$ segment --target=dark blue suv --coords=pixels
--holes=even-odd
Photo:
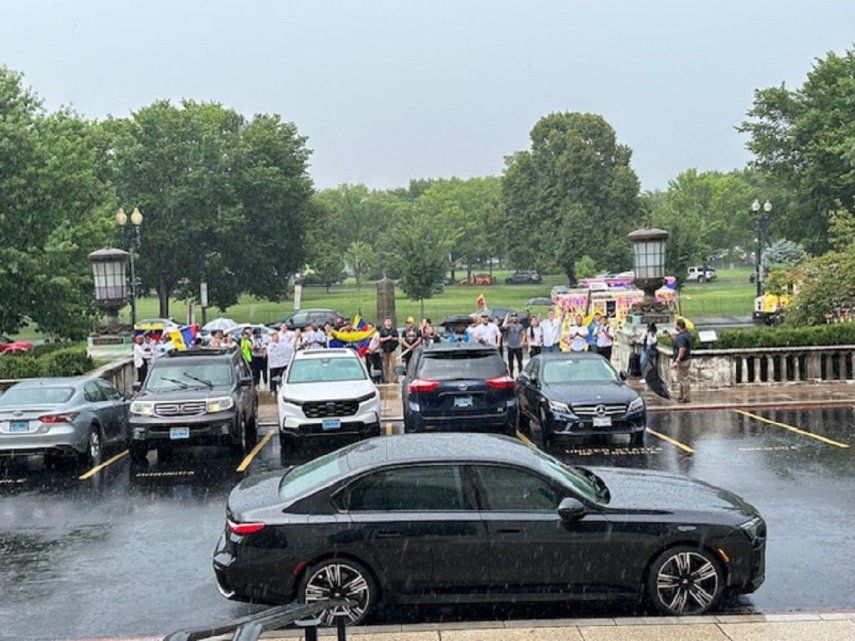
[[[489,431],[515,436],[518,413],[513,381],[497,349],[488,346],[455,343],[434,345],[417,349],[410,361],[402,386],[405,432],[433,431]]]

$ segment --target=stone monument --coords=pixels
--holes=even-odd
[[[396,311],[395,306],[395,282],[384,273],[383,278],[376,282],[377,292],[376,315],[376,326],[380,327],[386,318],[391,318],[395,327],[397,327]]]

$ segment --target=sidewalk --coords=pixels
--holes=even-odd
[[[347,638],[356,641],[823,641],[855,641],[855,612],[845,613],[757,615],[732,615],[670,618],[660,617],[534,620],[524,620],[501,622],[462,622],[397,626],[357,627],[348,630]],[[302,630],[264,633],[263,639],[285,639],[302,638]],[[322,634],[321,641],[333,641],[336,637]]]
[[[645,383],[639,379],[633,379],[628,383],[645,398],[649,412],[727,409],[739,408],[744,409],[759,408],[808,407],[816,406],[831,407],[843,407],[855,405],[855,384],[845,382],[829,383],[799,383],[795,384],[742,386],[709,391],[692,391],[692,403],[682,404],[670,399],[664,399],[649,391]]]

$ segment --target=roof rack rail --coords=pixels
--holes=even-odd
[[[294,623],[305,630],[305,641],[317,641],[320,622],[319,616],[324,610],[357,605],[354,601],[346,599],[329,599],[308,604],[293,602],[286,605],[277,606],[214,626],[203,626],[178,630],[164,637],[163,641],[201,641],[233,632],[232,641],[257,641],[262,633],[267,630],[278,629]],[[337,641],[346,641],[345,613],[335,617]]]

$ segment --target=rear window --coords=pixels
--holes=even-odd
[[[301,383],[334,382],[361,380],[367,379],[359,359],[355,358],[334,357],[336,358],[315,358],[293,361],[288,376],[288,383],[297,384]]]
[[[506,370],[504,362],[498,353],[491,353],[477,352],[473,353],[459,352],[424,354],[419,367],[418,377],[435,380],[476,379],[487,379],[502,376]]]
[[[319,457],[296,467],[285,475],[280,483],[279,492],[281,499],[286,502],[290,502],[326,485],[349,471],[349,467],[346,460],[348,453],[358,444],[354,444]]]
[[[48,404],[61,404],[67,402],[74,393],[74,389],[70,387],[29,387],[17,388],[13,387],[0,396],[0,407],[23,406],[32,406]]]

